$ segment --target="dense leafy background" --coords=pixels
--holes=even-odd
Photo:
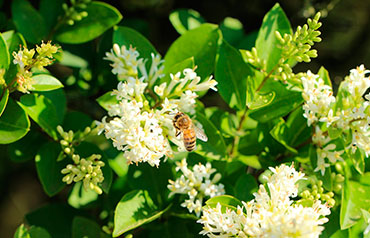
[[[142,55],[147,55],[154,46],[162,56],[166,55],[166,63],[171,73],[171,67],[176,68],[175,55],[182,52],[184,65],[198,64],[201,76],[209,74],[213,69],[204,59],[212,61],[220,55],[236,62],[241,62],[241,55],[230,46],[250,49],[265,14],[273,7],[276,1],[213,1],[211,6],[209,1],[177,1],[167,0],[147,1],[124,0],[93,4],[88,10],[91,15],[106,14],[112,17],[105,17],[103,23],[92,18],[83,20],[72,27],[61,27],[55,33],[55,38],[66,52],[60,64],[48,68],[65,86],[66,95],[60,90],[17,96],[18,104],[10,98],[6,110],[12,110],[20,115],[20,119],[11,134],[14,141],[28,132],[30,124],[37,128],[36,122],[51,138],[56,136],[55,125],[61,123],[60,118],[64,117],[63,126],[67,129],[74,129],[89,125],[91,118],[101,118],[105,111],[93,100],[116,86],[107,62],[102,60],[105,51],[110,50],[112,40],[121,44],[130,44],[122,40],[122,35],[129,34],[135,41],[142,38],[129,33],[133,28],[149,39],[153,46],[144,41],[137,47]],[[4,237],[10,237],[25,215],[48,202],[67,202],[74,208],[90,207],[95,198],[95,194],[83,193],[79,184],[75,185],[71,191],[65,187],[58,177],[47,180],[42,180],[42,174],[50,167],[56,170],[64,165],[43,160],[45,156],[59,157],[52,151],[54,144],[46,141],[44,133],[40,130],[33,130],[19,141],[9,146],[0,146],[0,191],[2,195],[0,199],[0,217],[0,229]],[[323,42],[317,45],[319,57],[310,64],[297,65],[296,71],[303,71],[309,68],[316,73],[322,64],[329,72],[335,88],[349,69],[360,63],[370,65],[369,9],[370,5],[369,1],[311,1],[301,2],[286,0],[280,2],[293,28],[305,21],[304,11],[312,7],[323,9],[334,7],[323,20]],[[122,197],[127,191],[118,191],[122,184],[129,184],[130,189],[138,189],[125,195],[140,198],[134,202],[145,204],[152,213],[139,216],[136,222],[140,224],[155,218],[168,209],[162,205],[167,197],[155,196],[159,189],[165,189],[167,178],[173,176],[168,165],[162,164],[159,172],[145,166],[141,166],[143,180],[153,180],[160,172],[165,181],[157,180],[154,188],[132,178],[135,171],[124,166],[116,151],[106,151],[110,164],[116,174],[128,174],[113,184],[111,190],[114,203],[106,210],[113,210],[118,202],[117,213],[126,206],[137,206],[141,204],[131,204]],[[0,0],[0,32],[18,29],[30,44],[39,42],[55,25],[56,20],[50,9],[57,12],[61,10],[55,7],[62,0],[50,1]],[[256,168],[261,166],[251,155],[263,149],[247,143],[258,138],[254,131],[263,132],[263,144],[273,144],[275,155],[287,149],[294,153],[294,147],[301,142],[284,132],[285,127],[302,125],[302,120],[294,113],[284,122],[265,123],[249,133],[241,138],[240,161]],[[186,31],[179,22],[189,13],[195,20],[188,24],[189,30],[206,21],[219,24],[225,42],[216,42],[219,33],[213,24],[205,25],[200,33],[212,32],[214,43],[222,44],[218,53],[212,45],[205,52],[200,52],[203,46],[201,41],[196,41],[193,48],[188,49],[188,56],[182,51],[181,40],[170,46],[178,37]],[[96,237],[104,237],[92,231],[98,226],[95,222],[85,218],[85,213],[69,208],[76,217],[58,217],[59,227],[49,226],[52,237],[56,237],[60,230],[66,228],[72,238],[90,232]],[[230,89],[223,87],[218,94],[211,92],[201,99],[206,106],[217,106],[230,112],[234,109],[243,109],[250,98],[231,94],[235,89],[242,90],[245,85],[238,87],[233,84]],[[225,180],[233,181],[234,176],[240,179],[233,184],[236,189],[247,183],[252,185],[245,190],[234,194],[239,199],[248,199],[255,188],[254,179],[248,176],[238,176],[241,163],[236,162],[224,169]],[[215,113],[209,107],[204,114],[213,116],[209,119],[199,116],[200,122],[212,129],[216,127],[221,129],[222,136],[226,138],[234,133],[230,128],[233,121],[225,119],[229,114],[223,111]],[[26,219],[29,224],[34,225],[33,232],[40,235],[45,231],[38,226],[45,226],[42,222],[52,214],[61,213],[67,208],[57,204],[45,207],[27,215]],[[185,223],[181,218],[175,218],[180,220],[163,220],[165,226],[155,232],[169,234],[171,229],[185,230],[194,225]],[[215,133],[209,143],[203,145],[212,150],[219,148],[215,156],[223,156],[225,143],[220,134]],[[0,51],[4,49],[4,42],[11,41],[12,51],[25,40],[10,32],[0,38]],[[274,101],[269,108],[255,109],[251,117],[259,121],[268,122],[272,118],[266,118],[266,110],[271,112],[280,101]],[[356,183],[350,181],[344,185],[348,187],[347,199],[358,205],[363,201],[355,199],[360,192]],[[238,80],[230,71],[218,68],[223,62],[215,61],[216,77]],[[351,226],[351,218],[356,219],[359,211],[347,215],[341,214],[340,222],[345,227]],[[119,12],[105,7],[106,3],[114,6],[124,17],[117,29],[110,29],[118,18]],[[225,17],[234,17],[242,23],[234,28],[227,27],[229,22]],[[36,107],[31,104],[36,101],[41,105],[53,105],[54,109],[43,113],[43,107]],[[265,86],[275,88],[280,100],[287,93],[282,89],[277,89],[274,84]],[[39,141],[42,148],[22,146],[27,145],[29,141]],[[0,58],[0,66],[8,65],[10,57]],[[170,13],[179,8],[193,9],[199,12],[201,17],[194,12],[186,10]],[[25,21],[23,15],[16,14],[19,9],[27,15],[31,21]],[[25,110],[31,118],[31,122],[22,114]],[[80,231],[83,226],[91,227],[90,231]],[[57,196],[50,198],[46,196],[44,190],[49,196],[61,191]],[[246,66],[240,73],[248,74],[249,70]],[[46,86],[41,83],[37,89],[41,91]],[[295,99],[296,103],[301,103],[299,95]],[[195,154],[191,157],[196,161],[199,156]],[[59,88],[58,83],[54,83],[52,87]],[[281,111],[274,116],[284,116]],[[116,235],[122,231],[117,226]],[[38,76],[41,82],[46,76]],[[3,122],[12,119],[2,117]],[[339,212],[333,214],[338,220]],[[105,185],[106,190],[110,187],[110,183]],[[37,178],[37,172],[40,177],[41,184]],[[36,155],[36,167],[33,161]],[[79,125],[74,124],[78,118]],[[27,163],[13,163],[23,161]]]

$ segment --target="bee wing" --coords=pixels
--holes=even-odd
[[[203,130],[199,128],[193,124],[193,127],[197,138],[205,142],[208,141],[208,138]]]

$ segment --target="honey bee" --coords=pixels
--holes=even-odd
[[[195,149],[196,145],[196,138],[198,138],[203,141],[207,141],[208,139],[207,137],[202,130],[195,126],[189,116],[181,112],[179,112],[174,116],[173,123],[174,128],[175,126],[176,132],[176,137],[182,133],[183,135],[183,139],[184,145],[187,151],[191,151]]]

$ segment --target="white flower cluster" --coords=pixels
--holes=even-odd
[[[320,122],[326,118],[328,124],[331,124],[335,118],[329,118],[328,115],[332,115],[333,113],[331,106],[335,101],[331,87],[325,84],[323,80],[317,75],[311,73],[311,71],[308,71],[306,76],[302,77],[303,90],[302,95],[305,101],[305,103],[303,107],[304,111],[304,115],[307,119],[309,127],[313,123],[317,122],[320,118]]]
[[[200,77],[195,73],[193,69],[184,69],[182,75],[181,72],[174,75],[170,74],[171,82],[158,85],[155,84],[163,75],[163,69],[161,57],[152,55],[152,62],[149,73],[145,66],[146,60],[139,58],[139,53],[131,47],[128,49],[124,46],[120,47],[115,43],[112,51],[106,54],[106,59],[112,61],[112,73],[117,74],[119,79],[122,80],[118,85],[117,90],[113,90],[112,95],[115,96],[119,103],[109,107],[108,114],[110,118],[104,117],[101,122],[97,122],[100,133],[104,132],[106,137],[112,140],[115,147],[124,152],[124,156],[129,163],[134,163],[147,162],[152,166],[159,166],[161,158],[165,156],[170,157],[174,154],[169,142],[171,142],[178,146],[180,150],[185,150],[183,143],[180,138],[175,136],[175,131],[172,121],[175,114],[179,111],[191,114],[195,114],[195,106],[197,95],[194,91],[206,90],[210,88],[215,89],[216,81],[210,78],[204,82],[200,83]]]
[[[223,184],[217,184],[221,177],[222,176],[218,173],[215,174],[211,180],[211,175],[216,172],[216,169],[212,168],[210,163],[207,163],[206,166],[199,164],[193,166],[191,171],[187,166],[186,158],[181,161],[182,162],[177,162],[176,172],[177,171],[181,170],[182,174],[180,178],[175,181],[169,180],[170,185],[169,183],[168,187],[171,192],[169,196],[176,194],[187,194],[189,198],[182,203],[181,206],[186,207],[190,213],[194,211],[199,218],[202,207],[204,198],[208,197],[210,198],[215,196],[224,194],[225,193]]]
[[[295,203],[291,198],[297,197],[298,187],[296,182],[304,178],[304,174],[295,170],[293,166],[287,166],[283,164],[276,168],[270,168],[272,175],[266,177],[268,192],[264,185],[260,185],[258,192],[254,194],[255,199],[247,203],[243,202],[243,207],[239,206],[234,210],[228,207],[224,212],[220,204],[213,208],[203,208],[203,214],[201,219],[197,221],[203,225],[203,230],[199,233],[211,237],[248,237],[269,238],[273,237],[278,238],[298,237],[303,238],[315,238],[319,236],[325,227],[321,226],[329,220],[324,217],[330,214],[330,209],[318,200],[314,203],[312,207],[305,207]]]
[[[355,69],[351,69],[350,73],[340,85],[337,99],[333,95],[330,85],[325,85],[323,80],[317,75],[315,75],[308,71],[306,76],[302,78],[303,90],[302,95],[305,101],[303,108],[305,110],[304,115],[307,119],[308,125],[315,124],[315,133],[313,140],[317,147],[317,155],[318,159],[315,171],[320,171],[323,175],[325,172],[325,168],[339,161],[343,161],[342,155],[345,150],[338,150],[335,144],[331,143],[331,139],[328,135],[328,130],[330,127],[336,130],[342,130],[343,134],[352,135],[352,140],[343,142],[353,154],[359,148],[365,152],[366,156],[370,156],[370,132],[369,128],[370,118],[369,103],[370,97],[370,93],[366,94],[366,90],[370,87],[370,78],[366,76],[370,71],[365,69],[363,64]],[[319,122],[323,123],[320,127]]]
[[[75,154],[72,157],[74,164],[69,164],[63,169],[61,171],[62,174],[67,174],[63,177],[62,181],[68,184],[75,182],[83,181],[83,185],[85,190],[90,189],[94,191],[98,194],[102,194],[102,189],[98,186],[104,181],[103,171],[102,173],[101,167],[104,167],[105,165],[103,161],[100,161],[101,155],[97,154],[94,154],[87,158],[83,158],[81,159],[79,155]]]

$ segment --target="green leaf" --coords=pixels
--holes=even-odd
[[[88,66],[88,62],[83,58],[68,51],[63,51],[62,54],[62,59],[60,60],[60,64],[67,66],[78,68],[85,68]]]
[[[107,112],[108,111],[111,105],[119,104],[118,103],[118,99],[117,101],[116,96],[112,95],[111,96],[112,92],[108,92],[96,99],[96,100],[100,106],[104,108]]]
[[[218,203],[220,203],[222,207],[222,211],[224,211],[225,208],[229,208],[235,210],[237,209],[237,205],[238,206],[242,207],[244,205],[238,199],[232,196],[228,195],[219,195],[221,196],[216,196],[211,198],[206,201],[206,205],[210,206],[210,207],[214,208],[216,207]]]
[[[85,190],[83,186],[83,184],[81,181],[74,184],[70,194],[68,198],[68,204],[73,207],[79,209],[77,208],[82,208],[88,205],[97,200],[99,195],[94,191],[89,189],[90,190]]]
[[[6,88],[4,92],[2,91],[5,89],[1,89],[0,87],[0,93],[3,92],[2,99],[1,97],[0,104],[0,118],[5,109],[8,101],[9,95],[9,90],[7,89]]]
[[[168,68],[164,68],[164,72],[163,72],[165,76],[160,79],[160,83],[167,82],[167,86],[171,79],[170,74],[176,75],[175,74],[178,72],[183,72],[184,69],[189,68],[194,68],[194,58],[192,57],[189,58],[184,60],[176,64],[175,64]]]
[[[216,60],[215,77],[218,83],[217,87],[221,96],[225,101],[232,108],[236,108],[242,110],[246,108],[247,102],[253,101],[254,86],[251,77],[253,73],[249,65],[245,63],[239,51],[234,48],[225,41],[224,40],[219,49]]]
[[[27,116],[25,111],[16,103],[9,97],[8,103],[0,119],[0,144],[6,144],[14,142],[20,139],[26,135],[29,130],[30,126],[30,122]]]
[[[51,238],[50,234],[47,232],[48,231],[40,227],[31,226],[33,227],[30,227],[29,232],[31,238]]]
[[[2,33],[2,35],[5,40],[8,47],[9,55],[11,56],[14,51],[16,52],[20,50],[20,46],[27,46],[25,41],[23,37],[20,33],[16,33],[12,30],[10,31],[9,31]],[[11,65],[13,65],[12,63]]]
[[[290,151],[294,153],[299,153],[294,147],[298,146],[303,143],[310,138],[311,134],[311,129],[307,125],[306,118],[303,117],[303,110],[301,106],[289,115],[287,122],[282,119],[269,133],[279,142]]]
[[[36,226],[41,227],[48,231],[52,238],[72,238],[71,230],[73,218],[77,214],[77,210],[74,209],[66,205],[58,204],[49,204],[38,209],[26,215],[25,219],[29,225],[33,225]]]
[[[102,34],[107,30],[112,27],[119,22],[122,18],[122,16],[117,9],[110,5],[106,3],[96,1],[92,1],[85,10],[89,15],[80,21],[75,21],[74,25],[68,25],[66,24],[59,28],[55,36],[56,40],[62,43],[77,44],[83,43],[94,39]]]
[[[239,177],[239,178],[236,182],[234,189],[236,198],[237,198],[242,201],[249,201],[253,199],[254,198],[253,193],[258,191],[258,185],[255,178],[250,174],[243,174],[243,175]]]
[[[38,175],[45,192],[49,196],[53,196],[60,192],[66,185],[61,179],[65,176],[61,172],[62,169],[65,168],[69,161],[65,159],[61,161],[57,161],[61,148],[59,144],[51,142],[43,145],[39,150],[35,158],[36,167]]]
[[[15,233],[14,238],[51,238],[50,234],[44,229],[40,227],[32,226],[28,228],[25,227],[23,223],[22,225],[19,226]]]
[[[20,98],[20,104],[30,117],[50,136],[55,140],[57,140],[58,136],[56,129],[57,126],[60,125],[63,119],[58,117],[56,109],[51,100],[44,96],[45,95],[40,95],[36,93],[24,95]]]
[[[137,227],[143,224],[148,223],[160,217],[167,209],[160,211],[155,204],[154,204],[147,191],[143,190],[134,190],[124,195],[120,201],[117,205],[115,210],[114,223],[113,237],[117,237],[128,231]]]
[[[342,195],[342,200],[340,214],[340,223],[341,229],[346,229],[356,224],[360,220],[362,216],[361,209],[368,210],[370,209],[370,200],[368,196],[370,193],[370,186],[361,184],[354,181],[350,181],[346,180],[344,184]]]
[[[30,236],[27,229],[24,225],[25,224],[21,224],[17,229],[14,235],[14,238],[30,238]]]
[[[152,57],[151,55],[153,52],[156,56],[158,53],[153,45],[142,35],[138,32],[130,28],[126,27],[119,26],[114,29],[113,38],[113,43],[117,43],[120,46],[124,45],[128,48],[133,47],[138,51],[140,55],[139,57],[141,58],[148,59],[149,62],[146,65],[147,68],[150,67],[152,61]]]
[[[202,114],[201,113],[197,113],[196,118],[196,120],[200,122],[200,123],[203,127],[203,129],[208,138],[208,142],[202,142],[204,141],[197,140],[197,142],[200,148],[196,150],[196,152],[204,156],[209,157],[215,159],[223,159],[226,153],[226,145],[224,140],[219,130],[213,124],[213,123]]]
[[[198,66],[197,73],[202,79],[208,76],[213,72],[215,63],[215,59],[217,51],[218,46],[220,42],[221,37],[221,33],[217,26],[218,25],[208,24],[206,23],[195,29],[186,32],[173,43],[167,52],[164,59],[165,60],[164,65],[165,68],[169,68],[174,65],[182,61],[191,57],[194,57],[194,63]]]
[[[230,44],[235,47],[237,47],[244,36],[243,24],[237,19],[235,18],[230,17],[226,17],[222,22],[220,25],[220,29],[222,32],[223,38]]]
[[[171,179],[173,177],[172,168],[169,163],[161,163],[160,167],[153,170],[153,167],[146,163],[136,166],[129,166],[128,170],[127,179],[127,183],[132,190],[140,189],[141,190],[146,190],[155,203],[161,205],[166,198],[167,200],[167,195],[162,191],[167,191],[168,179]]]
[[[0,69],[8,69],[10,62],[10,57],[7,44],[1,33],[0,34]]]
[[[14,23],[17,29],[25,38],[28,42],[35,43],[39,43],[46,36],[47,32],[45,21],[44,19],[36,9],[34,9],[30,2],[25,0],[13,0],[11,6],[12,14]]]
[[[277,2],[272,9],[265,15],[262,25],[259,31],[258,36],[256,40],[256,47],[258,54],[259,58],[266,60],[266,71],[270,72],[280,60],[282,49],[278,47],[279,43],[278,39],[275,36],[275,31],[279,31],[281,35],[287,34],[291,34],[292,30],[288,19],[284,12]]]
[[[104,152],[101,150],[94,144],[87,142],[82,142],[81,144],[76,147],[75,146],[76,152],[82,157],[80,158],[85,158],[90,156],[93,154],[99,154],[102,156],[101,160],[106,164],[101,169],[103,173],[104,179],[104,180],[101,185],[102,190],[106,193],[109,193],[110,188],[112,183],[113,175],[112,171],[109,165],[109,163]]]
[[[49,99],[55,107],[59,122],[61,124],[63,121],[66,110],[66,96],[63,89],[61,88],[59,89],[58,89],[50,91],[38,92],[39,95],[42,95]]]
[[[318,72],[318,76],[319,75],[322,80],[323,78],[324,83],[329,86],[332,87],[332,85],[328,71],[322,66],[321,66]]]
[[[31,86],[33,87],[32,91],[49,91],[64,87],[62,83],[57,79],[54,77],[50,75],[44,74],[41,74],[34,76],[31,78],[35,80],[35,83]]]
[[[96,222],[86,218],[77,216],[73,219],[72,228],[72,238],[85,238],[83,237],[90,238],[106,238],[109,236],[108,235],[104,233],[100,227]]]
[[[184,34],[186,31],[194,29],[198,27],[203,23],[205,23],[205,21],[201,15],[196,11],[192,9],[177,9],[170,14],[169,18],[171,23],[176,30],[180,35]]]
[[[269,93],[274,92],[275,96],[271,103],[256,109],[250,110],[250,117],[260,122],[267,122],[271,120],[276,118],[285,116],[299,106],[303,101],[301,93],[296,91],[289,90],[280,82],[273,80],[268,80],[261,90],[261,93]]]
[[[15,162],[22,162],[30,160],[34,158],[37,153],[37,152],[42,145],[47,141],[46,137],[44,136],[36,130],[31,130],[30,132],[26,134],[23,138],[13,143],[8,146],[8,154],[11,160]]]

